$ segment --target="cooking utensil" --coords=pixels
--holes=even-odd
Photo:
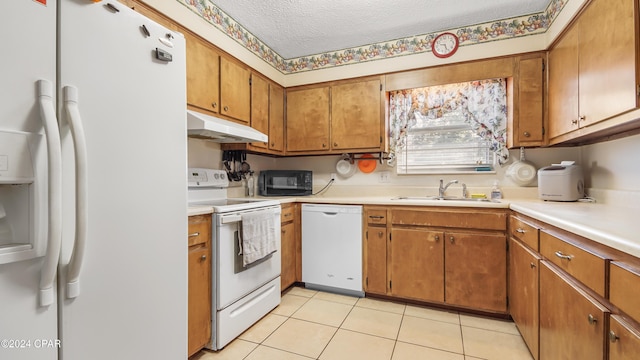
[[[337,172],[341,177],[348,178],[355,174],[356,170],[356,168],[355,164],[353,164],[347,159],[342,158],[344,159],[339,160],[336,165],[336,170]]]
[[[371,158],[373,160],[359,160],[358,163],[358,167],[361,172],[365,173],[369,173],[373,172],[376,168],[376,161],[371,154],[365,154],[359,159],[367,159]]]
[[[520,147],[520,159],[516,161],[509,166],[506,171],[506,175],[515,183],[519,186],[525,186],[531,183],[536,176],[537,172],[535,167],[531,162],[526,161],[525,156],[525,152],[524,147]]]

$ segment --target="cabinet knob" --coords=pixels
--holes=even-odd
[[[524,137],[528,137],[527,138],[531,136],[532,135],[528,132],[526,131],[523,133]]]
[[[577,125],[578,124],[578,120],[576,119],[574,119],[570,122],[574,125]]]
[[[338,145],[335,141],[333,145],[335,147],[337,147]]]
[[[518,233],[522,234],[526,232],[525,230],[521,228],[517,228],[516,231]]]
[[[454,236],[450,236],[450,243],[453,244],[454,244],[455,240]]]
[[[202,255],[200,259],[201,261],[205,261],[207,258],[207,256],[206,255]]]
[[[326,143],[323,143],[322,146],[324,149],[326,147]]]
[[[212,108],[216,109],[217,107],[217,102],[214,102],[211,104]]]
[[[383,237],[383,233],[384,232],[380,231],[379,230],[378,235],[381,239]]]
[[[532,269],[536,267],[536,266],[532,261],[530,264],[530,268],[532,268]]]
[[[608,334],[609,341],[613,343],[619,340],[619,338],[613,330],[610,330]]]
[[[591,314],[589,314],[588,317],[588,321],[590,325],[595,325],[597,323],[597,319]]]
[[[276,145],[275,144],[273,141],[271,144],[272,147]]]
[[[225,106],[224,109],[225,112],[229,110],[229,107],[227,106]]]
[[[281,233],[284,234],[286,233],[286,230],[285,229],[281,229]]]
[[[191,237],[196,237],[200,235],[200,233],[198,232],[194,232],[196,233],[192,233],[187,236]]]
[[[586,117],[587,116],[583,115],[579,117],[579,121],[581,122],[584,122],[586,119]]]

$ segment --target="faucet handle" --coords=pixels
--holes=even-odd
[[[463,198],[467,198],[468,197],[468,193],[466,184],[464,183],[462,183],[462,196]]]

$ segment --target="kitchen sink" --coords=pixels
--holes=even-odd
[[[420,201],[453,201],[476,202],[488,202],[499,203],[499,200],[493,200],[485,198],[465,198],[445,196],[446,197],[430,196],[415,197],[405,196],[399,196],[391,199],[392,200],[397,200]]]

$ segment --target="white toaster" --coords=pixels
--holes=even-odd
[[[581,166],[575,164],[571,161],[564,161],[560,164],[556,164],[538,169],[538,190],[539,198],[543,200],[558,201],[576,201],[584,196],[584,180]]]

